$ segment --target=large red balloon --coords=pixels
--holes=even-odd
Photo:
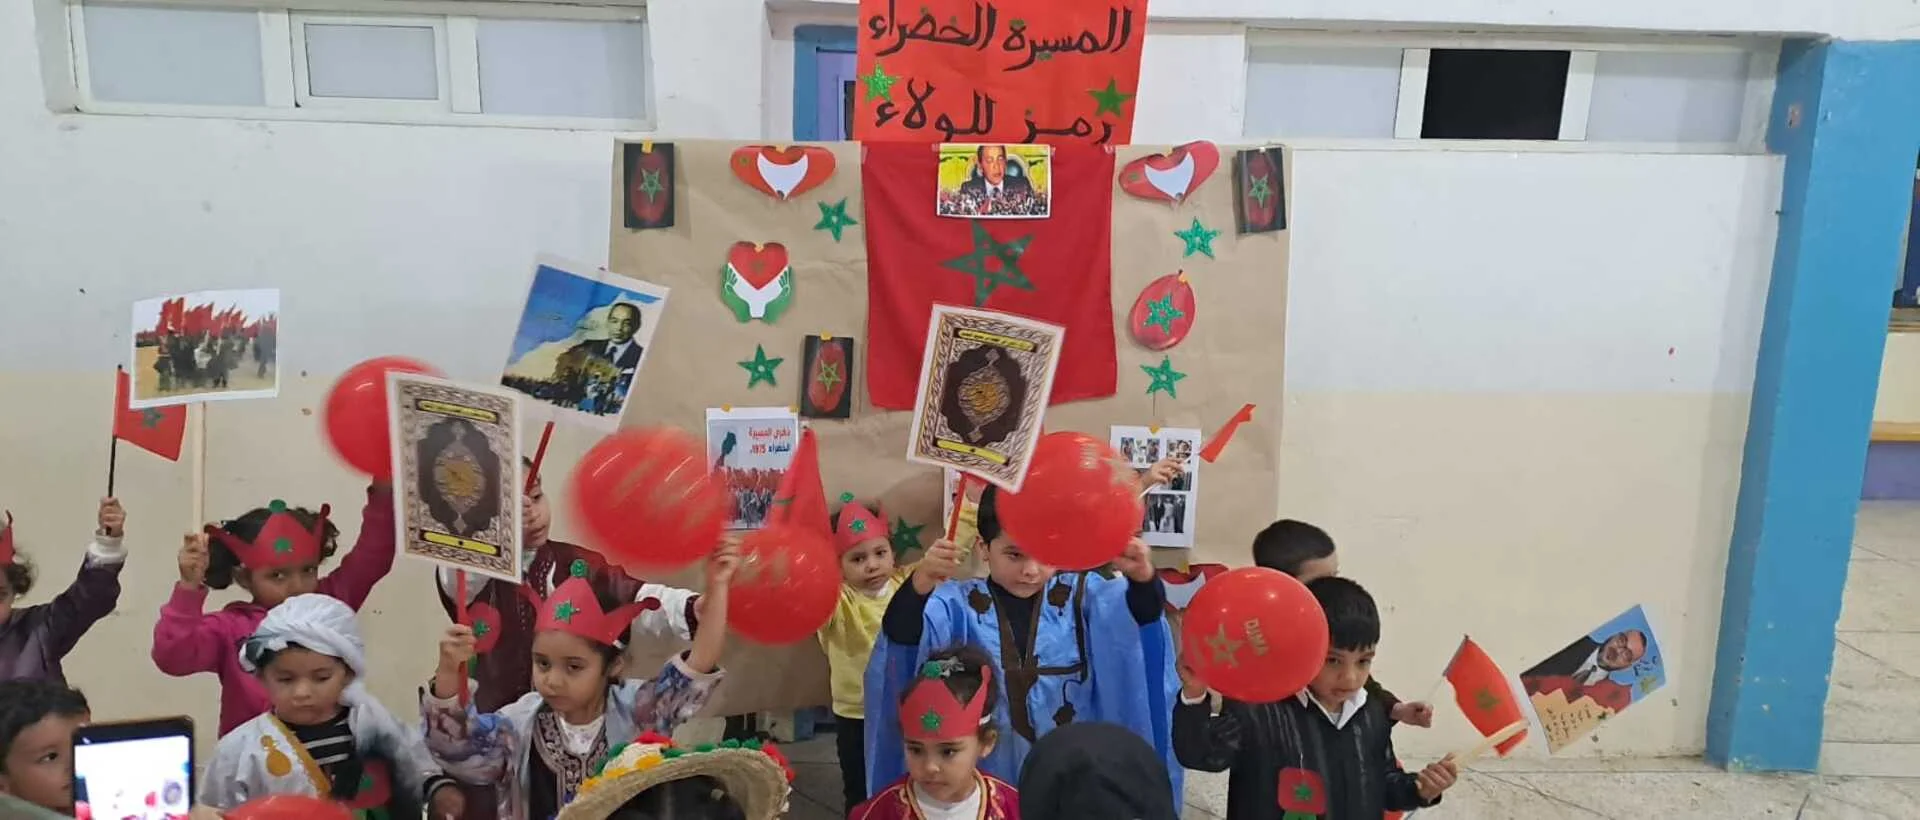
[[[431,365],[410,358],[390,356],[364,361],[348,369],[331,388],[323,409],[322,423],[328,440],[340,457],[356,470],[377,479],[391,478],[392,457],[388,423],[388,396],[386,386],[386,373],[395,372],[440,375]]]
[[[1286,574],[1266,568],[1241,568],[1215,576],[1196,594],[1182,620],[1183,662],[1209,687],[1240,702],[1270,702],[1293,696],[1308,685],[1324,665],[1329,643],[1329,630],[1323,610],[1305,586]]]
[[[708,471],[703,446],[689,435],[671,427],[620,430],[605,437],[583,456],[572,474],[570,494],[596,548],[615,564],[664,570],[678,569],[708,556],[719,540],[726,518],[726,490]]]
[[[257,799],[220,813],[225,820],[352,820],[353,814],[347,807],[340,803],[310,796],[290,795],[275,795]]]
[[[1078,432],[1046,433],[1037,444],[1027,474],[1019,493],[998,493],[997,512],[1002,529],[1028,554],[1043,563],[1067,570],[1093,569],[1119,556],[1141,528],[1144,515],[1136,471],[1107,443]]]
[[[766,645],[782,645],[808,639],[827,623],[837,605],[842,581],[838,557],[825,535],[789,525],[771,525],[747,536],[740,545],[741,563],[730,586],[728,606],[728,628],[744,637]]]

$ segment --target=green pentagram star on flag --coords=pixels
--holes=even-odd
[[[836,203],[831,205],[824,202],[816,203],[821,211],[821,220],[812,227],[816,230],[830,231],[836,243],[841,241],[843,230],[848,226],[859,224],[846,211],[847,199],[843,198]]]
[[[484,638],[492,631],[492,627],[485,621],[476,621],[472,628],[473,633],[476,638]]]
[[[891,102],[891,87],[902,78],[887,74],[882,64],[876,60],[873,71],[869,74],[859,76],[864,88],[862,103],[869,102],[876,98]]]
[[[1268,203],[1268,199],[1272,196],[1272,192],[1268,177],[1265,175],[1253,178],[1248,191],[1248,196],[1256,201],[1260,207],[1265,208]]]
[[[820,372],[816,377],[815,381],[830,390],[844,380],[840,373],[840,367],[838,363],[821,363]]]
[[[971,222],[974,247],[972,253],[940,263],[944,267],[967,274],[975,279],[975,307],[983,307],[995,289],[1002,285],[1027,290],[1034,290],[1033,282],[1017,267],[1032,238],[1030,234],[1004,243],[993,238],[981,220]]]
[[[1096,100],[1096,108],[1093,115],[1097,117],[1105,113],[1111,113],[1117,116],[1125,116],[1121,106],[1136,95],[1129,93],[1123,92],[1118,89],[1116,80],[1110,78],[1108,85],[1103,89],[1094,89],[1087,92]]]
[[[1185,242],[1185,247],[1183,251],[1183,258],[1192,256],[1196,253],[1202,253],[1211,259],[1215,258],[1212,246],[1213,239],[1219,235],[1221,231],[1207,229],[1196,217],[1192,222],[1191,227],[1186,230],[1174,232],[1174,235]]]
[[[1174,298],[1171,293],[1159,299],[1147,303],[1149,314],[1145,321],[1148,326],[1157,326],[1170,335],[1173,331],[1173,323],[1186,315],[1173,304]]]
[[[1489,689],[1483,688],[1476,692],[1475,701],[1477,707],[1484,711],[1491,711],[1503,703],[1502,699]]]
[[[889,537],[890,543],[896,554],[905,549],[919,548],[920,544],[920,535],[925,525],[910,525],[906,519],[896,516]]]
[[[1163,361],[1157,366],[1140,365],[1141,369],[1149,375],[1152,380],[1147,390],[1148,395],[1163,391],[1173,398],[1177,398],[1176,383],[1185,378],[1186,374],[1173,369],[1170,362],[1170,357],[1163,356]]]
[[[649,203],[665,190],[660,177],[660,172],[656,170],[646,170],[642,169],[642,179],[639,189],[646,197]]]
[[[778,386],[775,377],[775,370],[784,360],[783,358],[767,357],[763,345],[756,345],[756,352],[753,359],[740,361],[737,363],[749,373],[749,382],[747,386],[751,388],[763,381],[772,386]]]
[[[155,408],[142,409],[142,426],[148,428],[155,428],[163,421],[164,416],[160,410]]]

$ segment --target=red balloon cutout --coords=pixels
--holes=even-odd
[[[605,437],[582,457],[572,474],[570,493],[596,548],[614,564],[663,570],[677,569],[707,557],[717,544],[726,520],[726,492],[723,483],[709,475],[704,448],[688,434],[671,427],[620,430]]]
[[[1329,642],[1329,632],[1324,612],[1306,587],[1288,575],[1265,567],[1240,568],[1215,576],[1194,596],[1182,619],[1182,661],[1209,687],[1235,700],[1253,703],[1270,702],[1293,696],[1309,684],[1324,665]]]
[[[343,804],[311,796],[289,795],[275,795],[254,800],[220,814],[226,820],[352,820],[354,814]]]
[[[388,399],[385,376],[389,372],[418,373],[438,376],[438,371],[430,365],[410,358],[390,356],[367,360],[351,367],[332,386],[323,409],[322,423],[328,440],[340,457],[354,469],[377,479],[391,478],[392,458],[388,424]]]
[[[997,500],[998,519],[1006,533],[1028,554],[1039,561],[1064,570],[1083,570],[1098,567],[1123,553],[1129,540],[1140,531],[1144,514],[1136,472],[1110,445],[1078,432],[1046,433],[1037,444],[1022,489],[1017,493],[999,492]]]
[[[838,602],[842,580],[838,557],[825,535],[789,525],[772,525],[748,535],[740,545],[741,564],[734,575],[728,601],[728,628],[744,637],[765,645],[784,645],[811,638],[831,617]]]

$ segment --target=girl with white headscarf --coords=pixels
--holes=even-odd
[[[271,700],[271,710],[243,724],[222,738],[204,777],[200,802],[224,811],[269,795],[308,795],[340,801],[362,816],[419,817],[421,804],[427,804],[431,819],[458,818],[464,811],[464,795],[431,758],[418,731],[409,731],[364,688],[365,646],[351,608],[336,599],[315,593],[292,597],[272,609],[240,650],[240,666],[261,679]]]

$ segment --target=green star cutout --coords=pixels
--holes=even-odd
[[[1273,195],[1268,176],[1264,174],[1252,179],[1247,195],[1256,201],[1261,208],[1267,207],[1268,199]]]
[[[942,719],[936,712],[929,710],[920,717],[920,723],[923,729],[928,732],[938,732],[942,724]]]
[[[840,373],[840,367],[838,363],[826,363],[821,366],[821,370],[815,381],[829,389],[840,383],[844,380]]]
[[[565,623],[570,623],[574,616],[579,613],[580,609],[570,601],[564,601],[556,607],[554,614],[555,619]]]
[[[1311,801],[1314,796],[1314,791],[1311,786],[1303,782],[1296,784],[1293,790],[1293,795],[1296,800],[1303,802]]]
[[[912,525],[904,518],[896,517],[889,535],[890,543],[896,554],[903,550],[918,548],[920,544],[920,535],[926,525]]]
[[[858,76],[864,87],[863,103],[872,101],[875,97],[892,103],[891,90],[894,84],[899,81],[900,77],[886,73],[882,64],[876,60],[873,71],[869,74]]]
[[[1186,378],[1186,374],[1173,369],[1170,362],[1170,357],[1163,356],[1163,361],[1158,366],[1152,367],[1141,365],[1141,369],[1149,375],[1152,380],[1147,390],[1148,395],[1164,391],[1172,398],[1177,398],[1176,386],[1178,381]]]
[[[155,428],[160,424],[164,417],[163,413],[157,408],[147,408],[142,411],[142,427],[150,429]]]
[[[740,361],[737,363],[749,373],[749,382],[747,386],[751,388],[763,381],[772,386],[777,386],[775,370],[784,360],[783,358],[773,358],[766,356],[763,345],[756,345],[756,352],[753,359]]]
[[[831,205],[824,202],[816,203],[821,211],[820,221],[813,226],[813,230],[821,230],[830,231],[836,243],[840,241],[845,227],[860,224],[846,212],[847,199],[843,198],[836,203]]]
[[[1197,217],[1188,230],[1174,232],[1174,235],[1182,239],[1185,243],[1183,258],[1192,256],[1196,253],[1202,253],[1211,259],[1215,258],[1212,243],[1213,239],[1219,235],[1222,231],[1206,229]]]
[[[641,183],[639,189],[646,197],[650,203],[665,189],[660,177],[660,172],[656,170],[643,170]]]
[[[863,519],[857,519],[849,524],[849,529],[855,533],[865,533],[867,526],[867,522]]]
[[[1032,239],[1031,234],[1003,243],[993,238],[982,221],[975,220],[971,222],[974,250],[969,254],[942,262],[942,266],[968,275],[975,280],[975,307],[983,307],[994,290],[1003,285],[1030,291],[1034,289],[1033,283],[1017,266]]]
[[[472,628],[473,633],[476,639],[484,638],[492,632],[492,627],[485,621],[476,621]]]
[[[1108,85],[1103,89],[1094,89],[1087,92],[1096,100],[1096,108],[1093,115],[1097,117],[1104,113],[1111,113],[1117,116],[1124,116],[1122,106],[1136,94],[1122,92],[1118,89],[1116,80],[1110,78]]]
[[[274,552],[282,555],[289,554],[293,551],[293,546],[290,538],[282,536],[274,540],[272,546]]]
[[[854,501],[856,497],[854,493],[850,492],[843,492],[839,497],[839,501],[843,504],[850,503]]]
[[[1490,689],[1482,688],[1476,694],[1476,706],[1483,711],[1490,711],[1502,704],[1503,700]]]
[[[1184,318],[1185,314],[1173,305],[1173,294],[1169,294],[1160,299],[1148,302],[1147,306],[1149,314],[1145,321],[1148,326],[1156,326],[1161,327],[1163,331],[1169,334],[1173,333],[1173,324],[1176,320]]]

